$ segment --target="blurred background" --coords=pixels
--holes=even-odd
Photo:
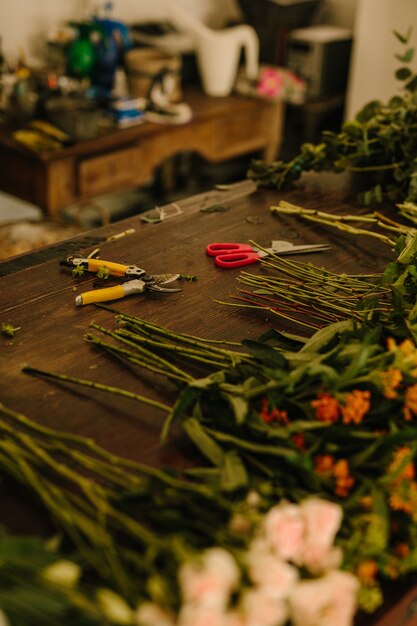
[[[394,58],[399,46],[392,30],[404,33],[417,23],[417,0],[178,0],[181,6],[203,23],[213,29],[223,29],[237,24],[248,23],[255,29],[260,41],[260,62],[289,68],[299,75],[307,87],[305,100],[297,102],[288,101],[281,150],[277,157],[287,159],[294,155],[303,141],[317,141],[323,129],[337,130],[344,120],[352,118],[362,105],[373,99],[385,100],[396,92],[397,85],[394,74],[399,62]],[[143,45],[142,36],[162,35],[169,21],[166,0],[115,0],[111,2],[95,2],[88,0],[14,0],[10,2],[3,1],[0,5],[0,73],[3,77],[3,88],[7,81],[6,74],[14,75],[23,69],[41,67],[59,48],[59,40],[68,25],[88,23],[92,16],[115,20],[126,26],[134,46]],[[140,189],[129,189],[124,192],[97,198],[96,206],[85,212],[84,219],[77,223],[76,229],[93,227],[101,222],[101,210],[103,206],[108,219],[115,220],[144,211],[155,205],[199,191],[193,177],[193,186],[186,186],[191,160],[194,173],[199,168],[199,182],[201,190],[219,182],[230,182],[244,178],[249,161],[255,154],[232,160],[219,166],[208,163],[194,155],[184,155],[175,162],[182,184],[166,193],[160,180],[161,172]],[[26,220],[43,222],[45,213],[37,206],[0,192],[0,224]],[[7,241],[12,235],[7,231],[0,243],[4,257],[22,250],[18,243],[26,237],[21,233],[13,236],[17,240],[7,249]],[[23,246],[48,244],[49,239],[40,239],[35,233],[33,245],[26,242]],[[68,226],[62,233],[52,233],[51,237],[71,236]],[[73,219],[75,207],[70,207],[62,216]],[[335,30],[320,31],[308,30],[324,26]],[[417,33],[412,32],[411,43],[415,45]]]

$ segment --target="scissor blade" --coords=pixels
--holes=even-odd
[[[296,246],[289,248],[281,250],[276,250],[275,253],[283,255],[314,252],[327,251],[331,249],[330,245],[324,244],[318,244],[316,245],[304,245]]]
[[[309,244],[295,245],[290,242],[286,241],[276,240],[278,241],[272,241],[272,247],[267,249],[269,254],[292,254],[305,253],[319,251],[326,251],[331,249],[330,245],[326,243],[318,244]],[[265,252],[262,256],[265,256]]]

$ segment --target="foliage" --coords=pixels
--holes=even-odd
[[[386,104],[376,100],[368,103],[357,113],[354,119],[343,124],[340,132],[323,131],[319,144],[306,143],[301,146],[300,153],[288,162],[280,161],[270,164],[260,161],[254,161],[248,173],[249,178],[256,180],[259,185],[282,189],[299,179],[304,171],[331,171],[337,173],[345,171],[363,173],[369,180],[370,175],[377,176],[377,180],[373,187],[361,193],[358,199],[365,204],[379,203],[385,200],[393,202],[417,202],[417,74],[413,73],[410,66],[414,55],[414,49],[408,46],[411,34],[411,28],[405,36],[394,32],[396,37],[405,48],[404,53],[395,56],[402,63],[396,72],[396,76],[402,87],[402,93],[393,96]]]
[[[335,322],[346,320],[354,320],[360,322],[370,322],[374,325],[381,324],[398,338],[412,335],[416,340],[415,315],[415,301],[417,293],[416,277],[417,273],[417,239],[415,231],[410,231],[405,235],[401,236],[396,243],[397,259],[386,267],[384,273],[366,274],[338,274],[324,268],[274,255],[262,259],[262,266],[270,272],[259,275],[243,271],[239,276],[239,282],[253,289],[239,289],[239,296],[235,296],[232,304],[254,309],[266,309],[278,319],[284,319],[297,326],[301,333],[313,328],[317,330]]]
[[[315,611],[340,611],[339,600],[335,601],[333,591],[335,583],[343,597],[342,614],[346,624],[350,623],[355,610],[358,582],[352,574],[340,571],[342,551],[333,545],[342,517],[342,507],[316,498],[308,498],[298,506],[283,501],[267,510],[259,494],[252,492],[245,498],[224,498],[216,488],[179,480],[174,474],[151,469],[110,454],[87,439],[44,428],[23,416],[0,406],[0,465],[4,473],[31,487],[51,514],[62,535],[46,543],[36,538],[14,537],[0,531],[0,624],[18,626],[68,624],[114,626],[197,626],[207,614],[216,615],[219,623],[249,625],[265,603],[268,608],[266,620],[259,616],[261,626],[271,623],[277,626],[290,622],[304,626],[302,597],[319,589],[322,594]],[[317,527],[321,529],[321,541],[316,541]],[[6,450],[13,456],[10,460],[4,455]]]
[[[116,624],[114,608],[126,604],[114,592],[103,587],[97,587],[82,578],[82,569],[79,563],[66,557],[60,549],[57,537],[47,543],[37,538],[12,536],[4,531],[0,531],[0,625],[6,626],[10,624],[18,626],[33,626],[41,624],[45,626],[74,623],[80,626],[92,626]]]
[[[301,502],[312,495],[336,503],[345,513],[336,544],[344,550],[344,567],[360,579],[359,606],[371,612],[383,601],[381,582],[414,573],[417,567],[417,482],[415,477],[417,400],[416,294],[417,290],[417,236],[408,235],[398,242],[397,257],[379,277],[324,276],[321,284],[317,277],[321,270],[307,266],[316,276],[316,290],[322,293],[324,284],[348,294],[357,279],[363,292],[369,291],[356,308],[345,303],[339,319],[320,328],[310,338],[271,331],[256,340],[245,340],[239,345],[205,341],[193,336],[177,333],[132,316],[118,314],[118,327],[112,330],[93,324],[86,338],[92,345],[129,366],[140,366],[174,381],[180,388],[174,406],[158,405],[168,414],[163,437],[168,438],[173,421],[178,421],[206,462],[187,472],[194,489],[207,489],[217,506],[201,502],[213,515],[207,526],[220,528],[236,504],[245,500],[249,492],[260,494],[260,510],[265,512],[279,501]],[[94,383],[29,368],[29,372],[88,386]],[[302,316],[316,315],[326,307],[312,296],[309,312],[306,298]],[[125,395],[126,391],[100,384],[102,391]],[[230,546],[230,536],[225,544],[209,530],[215,545]],[[157,491],[154,484],[148,510],[152,510]],[[307,267],[292,262],[291,267],[304,272]],[[161,536],[155,524],[153,541]],[[113,509],[109,509],[108,526],[113,514]],[[330,300],[337,304],[337,292]],[[147,401],[131,393],[133,399]]]

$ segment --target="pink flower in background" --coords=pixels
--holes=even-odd
[[[175,626],[174,616],[157,605],[149,602],[140,605],[136,613],[136,623],[140,626]]]
[[[289,597],[290,614],[292,626],[352,626],[354,616],[356,608],[356,597],[359,586],[358,580],[351,574],[335,570],[330,572],[321,578],[317,579],[300,581],[292,590]]]
[[[229,626],[230,623],[226,612],[219,607],[214,607],[209,605],[198,603],[185,604],[181,609],[176,626]]]
[[[183,598],[187,602],[197,602],[209,604],[213,606],[225,606],[229,599],[230,594],[238,585],[240,578],[240,571],[232,555],[227,551],[221,548],[213,548],[206,551],[203,555],[201,562],[192,562],[184,564],[181,568],[179,574],[179,581]]]
[[[304,519],[299,506],[286,502],[273,507],[266,515],[264,521],[264,529],[266,540],[275,553],[283,559],[295,562],[300,562],[302,556],[304,544],[305,524]]]
[[[300,508],[305,520],[305,543],[303,555],[303,564],[307,566],[312,572],[319,572],[329,569],[339,567],[342,559],[342,554],[340,550],[333,545],[342,521],[343,512],[341,507],[335,503],[314,497],[307,499],[300,504]]]
[[[298,579],[298,570],[294,567],[272,554],[251,552],[249,558],[249,574],[252,582],[256,584],[261,589],[263,594],[276,599],[281,599],[286,597]]]
[[[176,619],[154,605],[143,605],[137,615],[137,626],[285,626],[352,626],[356,609],[356,599],[359,586],[358,579],[350,573],[340,571],[342,551],[334,542],[342,520],[342,509],[339,505],[311,496],[298,505],[284,500],[267,512],[241,558],[245,563],[245,575],[241,577],[239,561],[226,549],[217,547],[206,550],[199,558],[182,565],[179,572],[179,582],[182,598],[182,604]]]
[[[245,626],[280,626],[286,623],[288,616],[288,610],[287,603],[282,600],[272,598],[257,588],[246,593],[243,598],[242,604],[244,615],[244,622]]]
[[[301,87],[305,87],[305,83],[304,79],[300,77],[300,76],[290,70],[287,70],[287,78],[295,84]]]
[[[284,79],[282,73],[277,69],[267,68],[262,70],[258,80],[257,91],[264,96],[275,97],[279,95],[283,88],[284,83]]]

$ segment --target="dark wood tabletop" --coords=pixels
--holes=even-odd
[[[12,339],[0,337],[0,399],[7,406],[51,427],[91,437],[112,452],[153,465],[174,465],[182,467],[195,463],[193,455],[179,435],[161,447],[159,439],[164,414],[134,401],[66,384],[58,384],[22,373],[23,364],[64,374],[86,378],[156,397],[167,403],[173,399],[172,390],[162,381],[145,376],[141,381],[126,369],[97,351],[83,339],[92,320],[112,328],[114,315],[93,305],[75,307],[75,295],[92,287],[94,277],[90,275],[76,280],[60,266],[59,261],[70,254],[86,256],[99,246],[101,259],[142,266],[149,273],[176,272],[197,277],[193,282],[181,281],[182,292],[170,294],[144,294],[125,298],[112,304],[119,310],[174,329],[207,338],[235,340],[255,338],[268,328],[284,329],[285,325],[263,312],[242,310],[236,307],[219,304],[213,300],[230,300],[237,292],[239,270],[224,270],[215,266],[212,258],[205,254],[206,244],[217,241],[256,242],[267,247],[273,239],[286,239],[296,244],[329,242],[331,251],[297,257],[342,272],[371,272],[381,270],[394,255],[387,245],[369,237],[355,237],[292,217],[278,217],[271,214],[269,207],[285,199],[309,208],[345,213],[365,210],[358,207],[348,178],[337,175],[305,175],[294,190],[284,192],[257,190],[250,181],[243,181],[228,190],[212,190],[165,207],[168,212],[180,212],[158,223],[145,223],[140,215],[83,234],[71,240],[0,263],[0,321],[21,328]],[[23,503],[17,514],[8,518],[2,506],[1,521],[17,532],[26,530],[28,524],[38,523],[32,510],[26,512]],[[135,233],[108,243],[108,237],[131,228],[135,229]],[[381,626],[394,626],[399,613],[387,622],[385,616],[377,623]],[[225,211],[205,211],[215,205],[225,207]],[[262,271],[259,264],[250,266],[253,272]]]

